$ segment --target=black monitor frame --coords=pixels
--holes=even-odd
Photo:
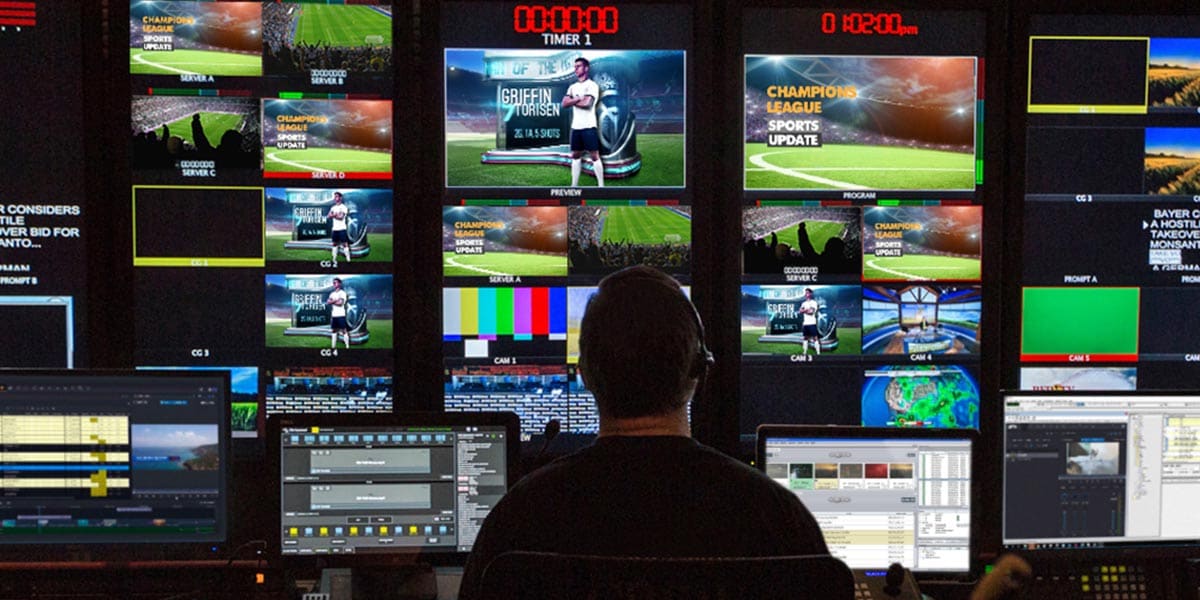
[[[329,555],[282,555],[279,531],[282,508],[281,446],[283,429],[314,426],[335,427],[386,427],[409,426],[446,427],[479,426],[504,426],[506,437],[507,488],[511,488],[518,481],[521,449],[519,420],[515,413],[505,412],[468,413],[399,412],[391,414],[362,414],[340,415],[326,414],[278,415],[268,419],[266,441],[267,483],[271,484],[272,491],[269,495],[269,508],[266,514],[271,521],[266,529],[267,556],[273,559],[280,559],[283,564],[302,570],[321,568],[374,568],[390,566],[405,567],[424,565],[464,566],[469,553],[450,550],[405,550],[389,553]]]
[[[1041,397],[1068,400],[1073,398],[1172,397],[1193,397],[1197,399],[1197,407],[1200,408],[1200,390],[1133,390],[1129,391],[1053,390],[1037,391],[1023,390],[1019,391],[1002,391],[998,399],[1001,404],[1001,421],[996,428],[1000,431],[997,469],[1001,477],[998,523],[999,543],[1003,551],[1017,553],[1039,561],[1046,560],[1066,559],[1101,560],[1127,558],[1144,559],[1148,557],[1194,557],[1200,545],[1200,533],[1192,540],[1169,540],[1150,542],[1104,542],[1097,546],[1071,547],[1072,542],[1050,543],[1038,548],[1010,546],[1004,547],[1003,519],[1006,428],[1004,418],[1009,398]]]
[[[979,479],[980,467],[985,463],[983,441],[977,429],[891,428],[828,425],[809,425],[763,424],[756,428],[755,465],[760,471],[766,472],[766,445],[768,439],[791,438],[838,439],[908,439],[965,440],[971,444],[971,471],[970,510],[971,516],[969,550],[970,563],[967,571],[926,571],[914,572],[915,577],[925,580],[972,580],[979,575],[984,563],[980,553],[984,543],[981,537],[984,531],[981,521],[984,515],[990,514],[979,504],[984,497]]]
[[[92,543],[64,543],[60,540],[49,540],[42,542],[0,544],[0,562],[15,564],[25,563],[90,564],[102,563],[117,564],[162,561],[171,562],[209,560],[226,558],[234,518],[232,465],[233,453],[230,435],[229,374],[220,370],[201,373],[170,371],[138,370],[20,370],[0,369],[0,384],[8,377],[40,377],[61,378],[67,383],[83,382],[95,377],[126,378],[130,381],[157,379],[182,380],[208,380],[218,386],[223,399],[219,402],[218,433],[220,448],[220,485],[224,491],[219,517],[223,521],[218,525],[222,539],[215,541],[185,541],[153,540]]]

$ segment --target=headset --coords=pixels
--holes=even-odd
[[[707,372],[715,363],[715,356],[707,346],[705,328],[697,308],[686,295],[682,294],[676,282],[676,288],[682,300],[687,306],[687,310],[696,329],[698,337],[698,345],[697,352],[689,369],[689,378],[699,380],[698,389],[702,384]],[[659,284],[666,286],[666,281],[659,277],[661,270],[654,273],[646,271],[650,267],[630,267],[609,276],[608,285],[624,285],[631,281],[650,279]]]

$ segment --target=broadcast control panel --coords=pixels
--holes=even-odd
[[[506,444],[510,442],[503,426],[458,426],[436,427],[392,426],[283,427],[280,438],[281,549],[284,555],[354,554],[427,551],[440,552],[469,552],[486,515],[507,489]]]

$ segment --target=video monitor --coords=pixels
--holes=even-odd
[[[1024,84],[1024,139],[1017,162],[1024,167],[1023,188],[1016,205],[1021,234],[1011,296],[1019,307],[1019,322],[1008,336],[1007,387],[1038,391],[1067,390],[1191,389],[1200,385],[1200,357],[1191,343],[1193,328],[1184,316],[1195,301],[1200,259],[1195,242],[1200,230],[1195,203],[1200,196],[1194,168],[1200,164],[1199,130],[1191,120],[1200,106],[1191,90],[1200,73],[1200,39],[1195,16],[1149,14],[1147,9],[1131,15],[1069,14],[1033,13],[1020,23],[1027,78]],[[1085,61],[1094,68],[1071,69]]]
[[[228,472],[230,459],[229,376],[225,372],[189,373],[62,371],[0,371],[0,411],[7,426],[0,433],[5,449],[2,483],[6,503],[0,509],[4,533],[0,538],[0,554],[13,561],[111,560],[214,557],[227,540],[230,533]],[[64,543],[80,550],[78,555],[63,552]]]
[[[340,189],[316,188],[271,188],[265,188],[265,238],[264,257],[266,261],[287,262],[303,262],[329,268],[340,259],[345,259],[345,253],[333,251],[335,231],[344,231],[350,255],[354,261],[387,263],[393,261],[394,229],[393,221],[394,209],[391,189],[344,188]],[[344,206],[345,216],[334,217],[343,210],[339,205]]]
[[[143,1],[130,4],[130,73],[174,75],[184,71],[200,75],[223,76],[260,76],[263,72],[263,10],[260,2]]]
[[[873,190],[974,191],[977,183],[976,115],[978,56],[862,56],[840,55],[749,54],[745,55],[745,189],[750,190]]]
[[[264,100],[262,108],[263,122],[263,177],[269,179],[294,179],[299,178],[351,180],[368,179],[390,180],[392,171],[392,103],[386,100],[317,100],[280,98]]]
[[[383,367],[342,367],[314,366],[276,369],[268,370],[265,374],[265,402],[267,415],[282,414],[334,413],[350,414],[365,413],[392,413],[394,405],[394,377],[391,369]]]
[[[89,244],[87,181],[88,161],[85,156],[85,133],[104,120],[85,108],[83,35],[84,5],[77,3],[45,2],[9,2],[0,15],[0,52],[4,57],[4,85],[0,87],[0,103],[11,108],[0,132],[0,147],[4,148],[3,172],[5,181],[0,199],[0,348],[0,368],[71,368],[88,366],[89,306],[88,298]]]
[[[884,569],[897,561],[918,575],[947,574],[966,575],[971,569],[975,539],[972,529],[972,508],[978,492],[972,489],[973,460],[979,450],[977,435],[971,430],[929,431],[893,430],[850,427],[763,425],[757,432],[756,462],[765,474],[797,495],[819,524],[831,554],[855,569]]]
[[[1043,554],[1124,551],[1151,548],[1162,554],[1175,546],[1180,553],[1192,551],[1200,539],[1200,526],[1194,516],[1193,441],[1196,437],[1194,416],[1200,406],[1200,397],[1191,391],[1075,391],[1051,390],[1010,392],[1004,395],[1002,544],[1007,549]]]
[[[635,3],[600,6],[537,6],[504,1],[438,3],[436,13],[442,85],[442,272],[444,404],[448,411],[490,406],[520,413],[525,436],[540,434],[549,418],[557,419],[567,434],[590,434],[596,430],[589,408],[572,417],[572,406],[590,404],[590,395],[566,382],[577,353],[577,324],[587,297],[603,276],[632,265],[652,265],[690,286],[692,269],[693,203],[690,118],[693,110],[693,8],[685,3]]]
[[[995,108],[984,101],[991,89],[985,59],[989,42],[987,11],[806,8],[751,3],[741,8],[738,26],[742,92],[727,110],[741,110],[742,185],[741,362],[740,434],[745,441],[759,424],[781,422],[900,427],[978,427],[978,378],[991,303],[985,299],[995,276],[985,268],[998,248],[989,220],[999,198],[984,165],[994,151],[984,122],[995,123]],[[970,410],[892,398],[892,405],[873,399],[883,377],[920,371],[970,373]],[[921,397],[938,398],[939,378],[926,378]],[[952,418],[930,418],[932,413],[958,413]]]
[[[486,516],[516,480],[518,450],[517,419],[514,414],[488,412],[472,414],[434,414],[402,413],[386,416],[316,415],[272,418],[268,445],[278,483],[279,506],[274,543],[281,557],[291,562],[318,558],[354,567],[417,553],[432,561],[461,562],[470,551]]]
[[[397,205],[393,177],[395,67],[393,32],[404,19],[388,0],[262,2],[171,0],[129,1],[129,147],[116,169],[116,181],[130,192],[128,227],[134,291],[129,318],[135,364],[186,367],[255,369],[255,404],[263,418],[278,412],[377,411],[392,409],[394,357],[394,236]],[[282,392],[268,373],[309,372],[320,388]],[[126,16],[124,4],[112,8],[118,23]]]

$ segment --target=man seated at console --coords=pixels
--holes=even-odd
[[[594,445],[536,471],[514,486],[489,514],[477,538],[465,569],[459,598],[478,598],[481,575],[492,559],[506,551],[519,550],[607,556],[713,557],[829,554],[817,522],[793,493],[750,467],[691,439],[687,406],[713,360],[704,343],[699,315],[674,279],[654,269],[640,266],[624,269],[605,278],[588,304],[581,324],[579,370],[588,389],[594,394],[599,414],[599,436]]]
[[[589,301],[581,324],[579,370],[596,400],[600,424],[596,444],[558,460],[524,478],[493,508],[478,534],[465,569],[459,595],[460,600],[479,598],[482,575],[489,562],[504,552],[518,550],[605,556],[673,557],[739,557],[829,554],[817,522],[792,492],[756,470],[691,439],[687,406],[712,364],[698,313],[674,279],[652,268],[637,265],[607,276]],[[1027,574],[1027,564],[1003,561],[976,590],[971,600],[999,599],[1013,586],[1009,574]]]

